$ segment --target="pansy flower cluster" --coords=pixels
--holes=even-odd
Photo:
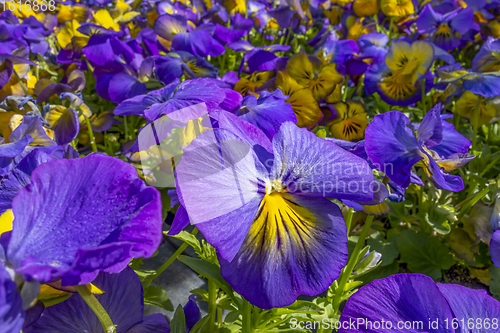
[[[496,0],[178,0],[7,1],[0,5],[0,333],[39,332],[147,333],[190,332],[500,332],[500,3]],[[179,288],[184,300],[174,306],[165,289],[170,282],[157,276],[176,273],[176,260],[206,282],[206,288]],[[167,260],[160,259],[171,244],[178,246]]]

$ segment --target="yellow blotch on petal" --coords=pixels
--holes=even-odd
[[[13,223],[14,217],[12,210],[13,209],[8,209],[1,215],[0,216],[0,235],[4,233],[12,230]]]
[[[412,0],[380,0],[380,7],[382,11],[386,16],[401,17],[410,15],[415,13],[415,11]]]
[[[465,91],[461,98],[456,102],[456,110],[459,115],[463,117],[467,118],[472,121],[476,107],[477,101],[480,97],[476,95],[469,91]],[[486,98],[481,98],[479,106],[479,112],[478,125],[481,126],[488,123],[496,116],[497,112],[497,108],[492,104],[487,102]]]
[[[335,119],[328,121],[327,126],[329,126],[330,131],[335,138],[350,141],[362,140],[364,137],[364,133],[368,123],[368,117],[364,106],[362,103],[353,101],[347,101],[346,103],[340,102],[333,105],[333,107],[337,112],[337,116]]]
[[[315,98],[311,90],[300,85],[285,71],[281,71],[277,73],[276,80],[276,86],[282,91],[284,95],[288,95],[287,101],[291,106],[297,118],[297,126],[311,129],[315,127],[322,118],[323,115]]]
[[[291,242],[307,247],[311,240],[313,235],[308,234],[307,232],[315,222],[316,218],[312,212],[294,202],[293,197],[285,193],[276,191],[265,195],[261,203],[257,217],[253,222],[248,235],[248,243],[260,248],[263,246],[272,251],[279,251],[279,248],[291,246]]]

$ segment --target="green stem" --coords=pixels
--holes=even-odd
[[[348,87],[349,75],[346,75],[345,78],[344,89],[342,98],[342,102],[346,102],[347,95],[348,91]]]
[[[28,96],[28,92],[27,88],[26,88],[21,80],[21,79],[18,74],[14,69],[13,72],[19,83],[22,89],[26,96],[27,94]]]
[[[359,237],[354,250],[350,258],[346,267],[344,268],[338,288],[336,290],[333,305],[335,315],[338,311],[345,286],[348,281],[351,274],[354,268],[358,261],[359,254],[364,246],[365,240],[368,235],[370,228],[374,218],[374,215],[369,215],[366,220],[362,231]]]
[[[104,308],[99,302],[96,297],[92,294],[86,285],[77,285],[73,287],[96,315],[100,321],[105,332],[107,333],[116,332],[115,327],[111,319]]]
[[[83,110],[80,109],[82,108],[78,108],[81,112],[85,119],[87,126],[90,142],[92,149],[93,152],[98,152],[98,151],[94,135],[92,129],[91,124],[89,119]]]
[[[208,303],[208,313],[210,317],[209,322],[209,328],[208,332],[210,333],[215,332],[215,325],[217,310],[217,288],[216,284],[212,281],[208,279],[208,292],[209,296]]]
[[[487,194],[489,193],[489,186],[486,186],[483,190],[476,194],[469,202],[465,203],[463,207],[460,210],[457,220],[460,222],[460,221],[467,211],[473,206]]]
[[[390,17],[389,30],[389,34],[388,36],[389,40],[388,45],[391,45],[392,37],[392,32],[393,22],[394,18],[392,17]]]
[[[243,301],[242,320],[242,333],[251,333],[254,331],[252,325],[252,305],[246,300]]]
[[[352,222],[353,215],[354,213],[354,209],[351,207],[349,207],[349,209],[347,213],[345,223],[346,221],[347,235],[348,236],[349,236]]]
[[[148,286],[151,282],[163,272],[176,260],[178,256],[182,254],[187,247],[189,243],[184,242],[164,264],[158,268],[154,274],[150,276],[147,280],[144,281],[143,285],[144,287]],[[195,236],[198,232],[198,229],[195,227],[191,234]]]

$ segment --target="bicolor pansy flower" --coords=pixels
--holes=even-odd
[[[432,77],[428,78],[426,76],[431,75],[428,71],[434,60],[434,48],[430,43],[423,41],[416,41],[411,44],[404,41],[393,41],[389,52],[385,58],[385,63],[378,63],[371,66],[365,74],[365,84],[368,95],[378,92],[382,100],[390,104],[405,106],[413,104],[420,100],[422,87],[421,80],[425,77],[425,90],[430,90],[433,81]]]
[[[319,101],[331,93],[335,88],[335,86],[343,80],[343,76],[337,72],[335,64],[328,64],[324,65],[316,56],[307,55],[303,49],[299,53],[290,58],[287,64],[287,69],[290,76],[300,85],[311,90],[315,99]]]
[[[459,168],[475,157],[466,154],[471,144],[466,138],[455,130],[453,124],[447,122],[441,118],[440,111],[441,105],[437,105],[426,114],[420,124],[412,124],[413,129],[409,128],[409,119],[402,113],[398,111],[392,111],[378,115],[374,119],[368,126],[365,132],[365,146],[366,152],[371,161],[393,181],[400,186],[407,188],[411,181],[412,169],[414,165],[422,166],[429,177],[437,188],[458,192],[464,188],[462,179],[458,176],[444,173]],[[413,130],[417,131],[416,137]]]
[[[435,283],[430,277],[419,274],[398,274],[382,279],[376,280],[361,288],[349,298],[340,318],[341,328],[338,333],[367,333],[389,331],[400,331],[401,323],[411,323],[419,326],[407,325],[403,332],[428,332],[452,333],[464,330],[455,330],[450,323],[466,323],[487,322],[491,323],[500,317],[500,303],[483,290],[474,290],[460,285]],[[468,332],[494,332],[498,330],[490,326],[490,328],[466,330]],[[383,329],[374,329],[373,323],[381,323],[382,319],[386,323]],[[348,323],[353,321],[361,324],[354,329]],[[358,319],[363,318],[363,323]]]
[[[349,141],[358,141],[364,139],[364,133],[368,123],[368,116],[364,105],[360,102],[350,100],[345,102],[339,102],[332,105],[328,105],[334,113],[330,119],[326,120],[326,124],[329,128],[332,136],[338,139]]]
[[[274,136],[271,142],[263,132],[249,124],[242,127],[227,119],[223,128],[205,131],[189,145],[176,169],[176,186],[181,203],[192,223],[196,225],[207,239],[217,250],[223,278],[251,303],[261,308],[281,307],[293,303],[299,294],[316,295],[325,290],[338,276],[347,259],[346,228],[339,208],[326,198],[371,201],[374,193],[368,185],[373,181],[373,174],[365,161],[304,129],[299,128],[291,122],[285,122]],[[219,114],[219,122],[224,122],[225,114]]]
[[[452,50],[459,46],[461,42],[460,35],[467,33],[474,23],[474,12],[471,7],[462,8],[458,8],[444,15],[435,12],[431,4],[427,4],[420,13],[416,21],[419,33],[428,35],[427,38],[437,46],[445,50]]]
[[[184,16],[165,14],[158,17],[154,25],[154,30],[158,36],[159,41],[167,50],[180,51],[184,51],[204,57],[208,55],[215,56],[221,55],[225,52],[225,48],[216,40],[213,38],[208,29],[202,28],[191,30],[188,20]]]

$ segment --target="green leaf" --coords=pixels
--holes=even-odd
[[[156,286],[150,285],[144,289],[144,303],[150,305],[157,306],[164,309],[168,311],[173,311],[174,309],[172,304],[165,290],[160,286]]]
[[[200,253],[202,250],[200,244],[200,243],[196,237],[192,234],[183,230],[179,234],[175,235],[168,235],[168,233],[167,232],[163,232],[163,234],[180,240],[190,245],[196,251],[194,252]]]
[[[213,263],[208,262],[201,259],[198,259],[183,255],[178,256],[178,260],[186,265],[199,274],[203,277],[211,280],[229,296],[234,299],[233,290],[229,285],[221,276],[220,271],[220,267]]]
[[[171,333],[185,333],[186,331],[186,324],[184,311],[181,305],[178,305],[175,312],[171,322],[170,325],[171,329]]]
[[[429,224],[436,233],[443,235],[445,235],[449,233],[451,229],[449,223],[445,215],[439,214],[434,214],[434,217],[431,218],[428,213],[425,213],[425,218],[424,216],[425,221]]]
[[[232,311],[226,315],[225,319],[224,320],[225,323],[232,323],[237,320],[240,315],[241,315],[241,311],[239,310],[237,311]]]
[[[470,237],[468,233],[461,228],[457,227],[450,234],[448,239],[448,243],[450,247],[455,253],[458,259],[464,260],[466,264],[473,266],[476,264],[474,253],[471,250],[473,245],[473,241]]]
[[[380,266],[386,266],[391,264],[399,255],[399,251],[398,251],[396,242],[394,240],[388,241],[385,240],[383,234],[379,232],[371,234],[367,242],[371,249],[382,254],[381,263],[380,261]]]
[[[276,314],[281,315],[281,314],[292,313],[296,313],[311,314],[320,315],[324,313],[324,309],[316,304],[312,302],[300,300],[297,300],[292,304],[288,306],[283,307],[276,310]]]
[[[441,279],[442,275],[441,271],[449,269],[454,263],[453,257],[449,252],[448,247],[441,243],[440,239],[423,233],[417,233],[412,230],[406,230],[397,236],[397,245],[398,249],[401,254],[401,261],[408,263],[408,268],[411,272],[424,274],[429,276],[435,280]]]

